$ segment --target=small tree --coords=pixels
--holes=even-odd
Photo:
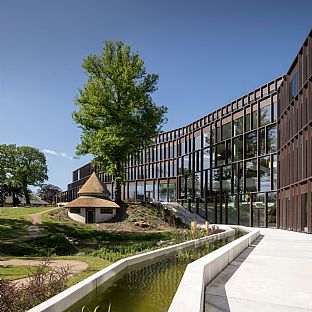
[[[132,53],[130,47],[120,42],[106,41],[101,55],[89,55],[84,61],[82,66],[89,79],[75,99],[75,103],[80,109],[73,113],[73,118],[82,130],[81,142],[77,147],[77,155],[93,154],[94,158],[93,162],[99,165],[106,172],[114,176],[115,186],[115,202],[121,202],[121,184],[124,180],[125,164],[129,155],[134,155],[138,149],[147,145],[159,132],[161,127],[165,120],[164,116],[167,110],[164,106],[157,107],[153,102],[151,95],[156,89],[158,74],[147,74],[144,62],[139,56],[137,52]]]
[[[55,195],[56,195],[61,192],[61,189],[57,186],[50,184],[43,184],[37,192],[37,196],[43,200],[44,200],[50,203],[51,204],[53,203]]]
[[[37,149],[32,147],[26,146],[22,146],[17,148],[16,157],[16,167],[14,173],[15,180],[19,183],[22,188],[24,196],[25,196],[26,204],[30,205],[30,194],[28,189],[28,185],[37,186],[44,182],[44,180],[48,179],[47,172],[47,167],[45,155]]]
[[[37,149],[32,147],[26,146],[17,147],[13,144],[5,145],[6,144],[0,145],[0,183],[2,192],[1,195],[3,202],[7,193],[13,196],[13,205],[16,205],[17,201],[16,200],[21,190],[26,199],[26,204],[30,205],[30,194],[28,188],[29,185],[39,185],[42,183],[48,178],[47,173],[47,168],[45,155]]]

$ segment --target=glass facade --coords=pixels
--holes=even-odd
[[[179,202],[187,208],[213,223],[222,223],[264,226],[273,226],[275,221],[277,179],[276,175],[277,159],[276,153],[277,147],[276,112],[277,95],[276,91],[281,79],[277,79],[245,96],[189,125],[172,131],[161,133],[150,147],[138,151],[137,155],[130,156],[126,166],[126,180],[122,194],[125,201],[172,202]],[[108,185],[112,184],[106,175],[102,173],[100,178]],[[271,85],[271,92],[260,92],[263,88],[268,90]],[[259,92],[264,95],[255,97]]]

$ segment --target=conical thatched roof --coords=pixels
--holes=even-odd
[[[86,196],[80,196],[72,201],[66,205],[66,208],[119,208],[119,204],[118,206],[115,202],[105,199]]]
[[[106,185],[101,182],[96,174],[97,173],[93,173],[81,188],[78,193],[79,197],[75,199],[69,203],[64,207],[69,208],[119,208],[120,206],[114,202],[108,199],[110,193],[107,188]]]
[[[106,185],[101,182],[95,172],[93,172],[89,179],[88,179],[78,192],[78,194],[79,196],[84,195],[88,195],[98,197],[107,197],[111,194],[110,193],[107,188]]]

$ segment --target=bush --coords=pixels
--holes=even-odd
[[[8,281],[0,277],[0,312],[23,312],[37,305],[60,292],[67,288],[66,286],[70,272],[69,267],[56,268],[49,269],[50,260],[48,259],[31,269],[29,275],[28,279],[25,283],[21,284]]]

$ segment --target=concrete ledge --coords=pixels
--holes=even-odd
[[[212,242],[233,236],[236,232],[231,228],[224,225],[217,225],[226,232],[224,232],[189,241],[159,249],[125,258],[118,261],[98,272],[75,285],[69,288],[28,311],[29,312],[60,312],[65,310],[98,287],[112,278],[120,272],[128,267],[159,257],[176,252],[182,249],[193,247],[198,247],[207,242]]]
[[[215,277],[229,264],[243,251],[260,235],[260,231],[255,229],[240,226],[238,227],[250,233],[238,239],[199,259],[191,263],[187,266],[177,291],[169,308],[168,312],[176,312],[185,311],[200,312],[204,311],[204,294],[206,285],[210,283],[214,277]]]

